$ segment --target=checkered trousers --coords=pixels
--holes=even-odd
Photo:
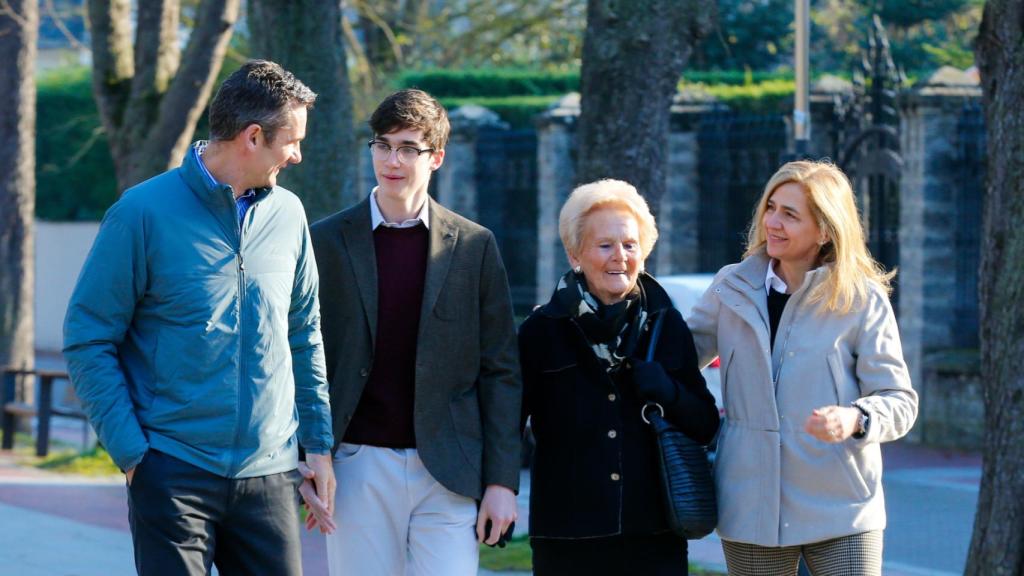
[[[881,576],[883,541],[883,530],[876,530],[810,544],[784,547],[767,547],[744,543],[722,540],[729,576],[796,576],[801,554],[813,576]]]

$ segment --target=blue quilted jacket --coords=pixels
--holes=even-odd
[[[125,470],[138,464],[151,447],[226,478],[255,477],[287,471],[297,467],[297,440],[309,453],[328,453],[333,445],[324,358],[319,325],[318,276],[303,208],[297,197],[281,187],[262,189],[240,224],[231,187],[210,185],[193,153],[188,153],[183,165],[129,189],[108,211],[72,295],[64,325],[64,352],[73,384],[98,435],[118,466]]]

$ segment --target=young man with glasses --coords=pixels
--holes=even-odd
[[[378,185],[364,201],[312,225],[313,246],[322,277],[320,301],[335,438],[334,469],[338,479],[335,519],[338,529],[327,537],[330,575],[398,574],[468,576],[477,574],[478,542],[494,544],[516,519],[515,491],[518,487],[521,386],[509,286],[494,236],[488,230],[442,207],[427,194],[431,174],[442,165],[450,128],[445,110],[429,93],[405,89],[384,99],[369,121],[374,137],[368,144]],[[313,528],[318,520],[311,515],[306,527]]]

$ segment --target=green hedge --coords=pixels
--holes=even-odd
[[[470,69],[468,70],[434,70],[405,72],[398,77],[396,83],[399,88],[419,88],[439,98],[498,97],[519,96],[559,95],[578,90],[579,82],[579,72],[543,72],[524,70],[494,69]]]
[[[728,85],[682,84],[688,92],[705,95],[711,101],[715,101],[737,111],[758,114],[787,113],[791,110],[796,84],[791,80],[780,80],[776,79],[746,86]],[[529,96],[483,97],[440,98],[441,103],[450,110],[465,104],[475,104],[491,109],[513,128],[528,128],[532,126],[533,118],[560,99],[562,95],[533,95]]]
[[[46,220],[98,220],[118,196],[113,162],[91,90],[91,75],[88,67],[66,68],[44,74],[37,82],[36,188],[36,216]]]
[[[532,127],[532,121],[535,116],[545,110],[560,99],[562,95],[536,95],[532,96],[483,97],[467,98],[440,98],[440,102],[450,111],[465,104],[473,104],[485,107],[496,113],[513,128],[517,129]]]
[[[400,88],[420,88],[439,98],[465,98],[558,95],[579,90],[579,71],[555,72],[503,69],[477,69],[445,70],[437,69],[422,71],[408,71],[398,77],[395,84]],[[682,82],[715,85],[747,85],[780,80],[793,80],[792,72],[754,72],[738,70],[723,71],[689,71],[683,74]]]
[[[705,91],[719,102],[735,110],[753,113],[788,113],[792,107],[795,90],[794,80],[775,79],[755,84],[742,86],[730,85],[720,85],[700,86],[699,88]]]
[[[116,177],[108,145],[91,91],[91,74],[87,67],[59,69],[43,75],[38,81],[36,157],[37,161],[36,217],[47,220],[98,220],[117,197]],[[402,86],[418,86],[438,96],[448,109],[471,103],[490,108],[514,128],[530,128],[533,119],[566,93],[578,89],[578,72],[549,73],[517,70],[416,71],[403,74],[397,83]],[[771,75],[729,71],[687,73],[682,83],[687,89],[702,92],[735,109],[755,113],[784,113],[788,111],[794,89],[793,81],[782,74]],[[197,136],[207,133],[205,114],[196,132]]]

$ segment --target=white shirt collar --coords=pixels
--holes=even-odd
[[[774,267],[776,262],[774,259],[770,259],[766,274],[765,285],[766,292],[770,292],[770,289],[774,288],[776,292],[784,294],[788,291],[788,286],[774,271]]]
[[[387,222],[384,217],[379,207],[376,196],[377,186],[370,192],[371,230],[375,230],[380,226],[396,228],[409,228],[422,223],[425,228],[429,229],[429,200],[425,199],[416,217],[399,223]]]

